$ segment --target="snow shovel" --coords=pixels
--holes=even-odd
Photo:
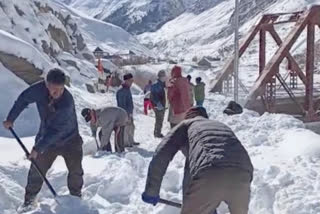
[[[173,207],[180,208],[182,207],[182,204],[174,202],[164,199],[160,198],[159,201],[159,203],[165,204]]]
[[[174,202],[160,198],[159,201],[159,203],[165,204],[170,206],[178,208],[182,208],[182,204],[175,202]],[[213,214],[217,214],[217,213],[216,209],[213,213]]]
[[[31,159],[30,160],[32,164],[35,168],[42,179],[46,184],[48,187],[50,191],[54,197],[55,201],[60,205],[59,201],[57,199],[58,196],[56,192],[50,183],[45,176],[41,171],[39,167],[35,161],[36,160]],[[21,147],[24,151],[27,156],[28,158],[30,154],[29,152],[25,146],[17,135],[13,129],[14,128],[9,128],[9,129],[14,137],[15,137]]]

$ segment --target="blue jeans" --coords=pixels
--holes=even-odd
[[[201,106],[202,108],[204,101],[204,100],[200,101],[196,101],[196,105],[199,106]]]

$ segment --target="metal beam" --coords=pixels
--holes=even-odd
[[[222,89],[222,83],[233,71],[234,57],[231,57],[223,68],[221,73],[219,74],[218,75],[215,80],[213,80],[211,84],[212,86],[211,92],[222,92],[218,89]],[[241,57],[256,35],[259,32],[261,24],[265,23],[266,22],[271,19],[267,16],[263,16],[258,23],[258,24],[253,27],[246,38],[244,39],[240,46],[239,53],[239,58]]]
[[[277,73],[276,76],[279,81],[288,94],[289,96],[292,100],[299,108],[300,109],[302,114],[306,113],[305,112],[304,108],[303,107],[297,100],[294,94],[287,84],[286,85],[285,79],[283,79],[280,73]]]
[[[234,67],[233,71],[234,75],[234,101],[237,102],[238,102],[239,98],[239,0],[235,0],[235,10],[234,29]]]
[[[256,99],[256,98],[264,93],[265,87],[267,83],[276,73],[278,69],[279,65],[286,56],[288,55],[289,51],[308,23],[308,18],[310,14],[310,11],[308,11],[301,16],[301,20],[292,30],[289,34],[285,42],[281,44],[280,48],[279,48],[265,68],[258,79],[255,83],[249,95],[248,96],[247,102],[245,106],[250,106]]]
[[[296,12],[279,13],[269,14],[264,14],[267,16],[273,17],[277,17],[285,15],[295,15],[304,13],[304,11],[298,11]]]
[[[265,67],[266,61],[266,31],[263,29],[260,30],[259,45],[259,75],[262,72]]]
[[[314,111],[313,104],[313,84],[314,64],[314,54],[315,34],[315,26],[313,23],[308,25],[307,30],[307,46],[306,73],[306,79],[307,81],[305,95],[305,108],[307,112],[307,119],[311,121],[315,113]]]
[[[293,71],[295,71],[298,75],[302,82],[306,85],[306,78],[303,72],[296,61],[295,60],[292,55],[288,52],[287,57],[291,67]],[[282,41],[280,37],[273,27],[269,29],[269,33],[270,33],[272,37],[278,45],[280,47],[282,43]]]

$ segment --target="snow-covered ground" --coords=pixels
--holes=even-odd
[[[318,204],[320,185],[319,181],[320,157],[320,136],[304,128],[304,124],[290,116],[273,114],[267,114],[260,116],[254,112],[245,110],[243,114],[229,117],[221,113],[228,101],[224,96],[210,94],[207,99],[205,105],[212,119],[219,120],[230,126],[241,140],[251,156],[255,169],[250,207],[250,213],[269,214],[316,214],[320,212]],[[60,200],[61,205],[57,205],[45,185],[39,196],[40,207],[31,214],[46,214],[51,213],[68,214],[73,213],[94,214],[98,213],[115,214],[148,214],[178,214],[180,210],[160,204],[154,207],[141,202],[140,196],[144,188],[148,165],[155,149],[160,141],[153,138],[154,117],[142,115],[143,96],[134,94],[135,107],[136,139],[141,145],[122,154],[96,153],[95,142],[90,133],[88,125],[79,116],[80,131],[85,143],[84,147],[85,155],[83,162],[85,183],[82,202],[69,196],[66,184],[67,172],[62,158],[58,158],[47,176],[59,194],[63,196]],[[14,213],[17,206],[23,202],[23,196],[29,162],[24,158],[24,154],[14,139],[2,137],[0,155],[0,212],[5,214]],[[181,187],[184,164],[184,157],[179,153],[170,165],[162,186],[161,197],[180,202],[182,191]],[[76,107],[78,112],[84,107],[99,107],[109,105],[115,105],[115,97],[113,93],[101,94],[89,94],[80,87],[73,86],[69,89],[73,94],[76,101]],[[18,135],[24,132],[27,121],[16,122]],[[33,143],[34,137],[22,138],[30,150]],[[219,209],[220,214],[228,214],[226,206],[222,205]],[[165,123],[164,133],[169,132],[169,125]],[[16,76],[10,81],[17,81]],[[20,90],[25,87],[21,85]],[[12,95],[14,98],[18,93]]]
[[[80,72],[67,66],[63,67],[71,77],[71,84],[69,88],[75,99],[81,134],[84,140],[84,157],[83,162],[85,182],[82,201],[68,196],[68,190],[66,186],[67,174],[65,165],[62,158],[57,159],[47,176],[61,197],[58,206],[45,185],[39,195],[39,207],[28,214],[69,214],[73,213],[88,214],[179,214],[178,209],[159,204],[155,207],[141,202],[141,194],[144,189],[148,165],[160,140],[153,137],[154,117],[143,115],[143,97],[140,93],[140,89],[135,86],[134,92],[136,135],[136,141],[140,142],[140,146],[127,150],[124,154],[97,153],[94,139],[90,135],[90,129],[80,116],[81,109],[85,107],[98,107],[116,105],[114,92],[103,94],[89,94],[83,85],[90,80],[82,75],[96,76],[94,66],[88,61],[77,59],[69,53],[63,52],[58,58],[75,60],[81,68]],[[221,113],[229,100],[221,95],[210,94],[204,102],[211,119],[216,119],[230,126],[248,150],[255,168],[250,207],[250,214],[319,214],[320,210],[318,203],[320,199],[320,136],[306,129],[302,122],[290,116],[278,114],[265,114],[261,116],[254,112],[245,110],[243,114],[229,117]],[[22,150],[9,133],[0,126],[0,214],[12,214],[23,201],[24,191],[29,163],[24,157]],[[211,45],[192,46],[187,50],[174,43],[187,35],[193,35],[189,39],[198,39],[199,34],[205,34],[200,25],[197,32],[190,24],[199,21],[211,22],[210,11],[223,18],[227,10],[233,10],[230,6],[221,4],[197,17],[185,14],[173,21],[186,28],[187,33],[172,25],[171,30],[148,35],[156,40],[170,32],[164,39],[173,42],[166,47],[176,47],[172,53],[182,53],[187,56],[193,57],[192,50],[197,51],[201,49],[204,56],[231,38],[225,38]],[[1,26],[0,37],[0,50],[26,58],[38,67],[47,69],[58,65],[49,60],[40,47],[32,44],[32,36],[27,37],[24,31],[20,31],[25,23],[22,18],[14,19],[21,23],[18,27]],[[19,94],[28,85],[0,64],[0,116],[3,120]],[[182,193],[181,187],[184,165],[184,157],[179,152],[170,165],[162,186],[161,197],[181,203]],[[15,124],[15,129],[19,136],[30,136],[21,139],[31,150],[39,123],[37,112],[33,105],[19,117]],[[111,47],[109,40],[98,36],[108,35],[102,28],[105,24],[79,14],[69,8],[60,7],[63,13],[71,13],[77,17],[83,31],[86,29],[93,34],[86,37],[92,47],[98,43]],[[137,70],[137,74],[152,78],[161,69],[170,70],[173,65],[163,63],[156,65],[128,66],[124,70]],[[183,66],[184,75],[190,74],[194,77],[201,76],[207,84],[215,75],[218,69],[204,71],[186,62]],[[248,77],[251,66],[257,66],[253,62],[254,56],[250,54],[241,60],[247,70],[241,73],[242,80],[248,83],[256,77]],[[130,43],[130,37],[119,37],[118,44],[124,42],[121,47],[132,45],[141,48],[140,44]],[[226,205],[219,207],[219,214],[227,214]],[[308,1],[299,0],[296,4],[290,6],[289,10]],[[290,0],[281,0],[279,7],[283,8]],[[169,132],[169,126],[165,121],[164,133]],[[243,29],[248,29],[252,24],[244,24]],[[116,31],[124,35],[122,30],[115,27]],[[15,36],[8,34],[14,28]],[[17,45],[10,50],[7,45]],[[171,27],[170,22],[162,28]],[[45,36],[40,36],[45,38],[49,44],[50,39]],[[90,31],[90,26],[94,24],[94,30]],[[216,22],[211,27],[220,24]]]

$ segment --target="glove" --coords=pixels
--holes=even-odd
[[[160,198],[159,196],[153,197],[154,196],[149,196],[144,192],[142,195],[142,200],[146,203],[148,203],[154,205],[154,206],[159,202]]]

